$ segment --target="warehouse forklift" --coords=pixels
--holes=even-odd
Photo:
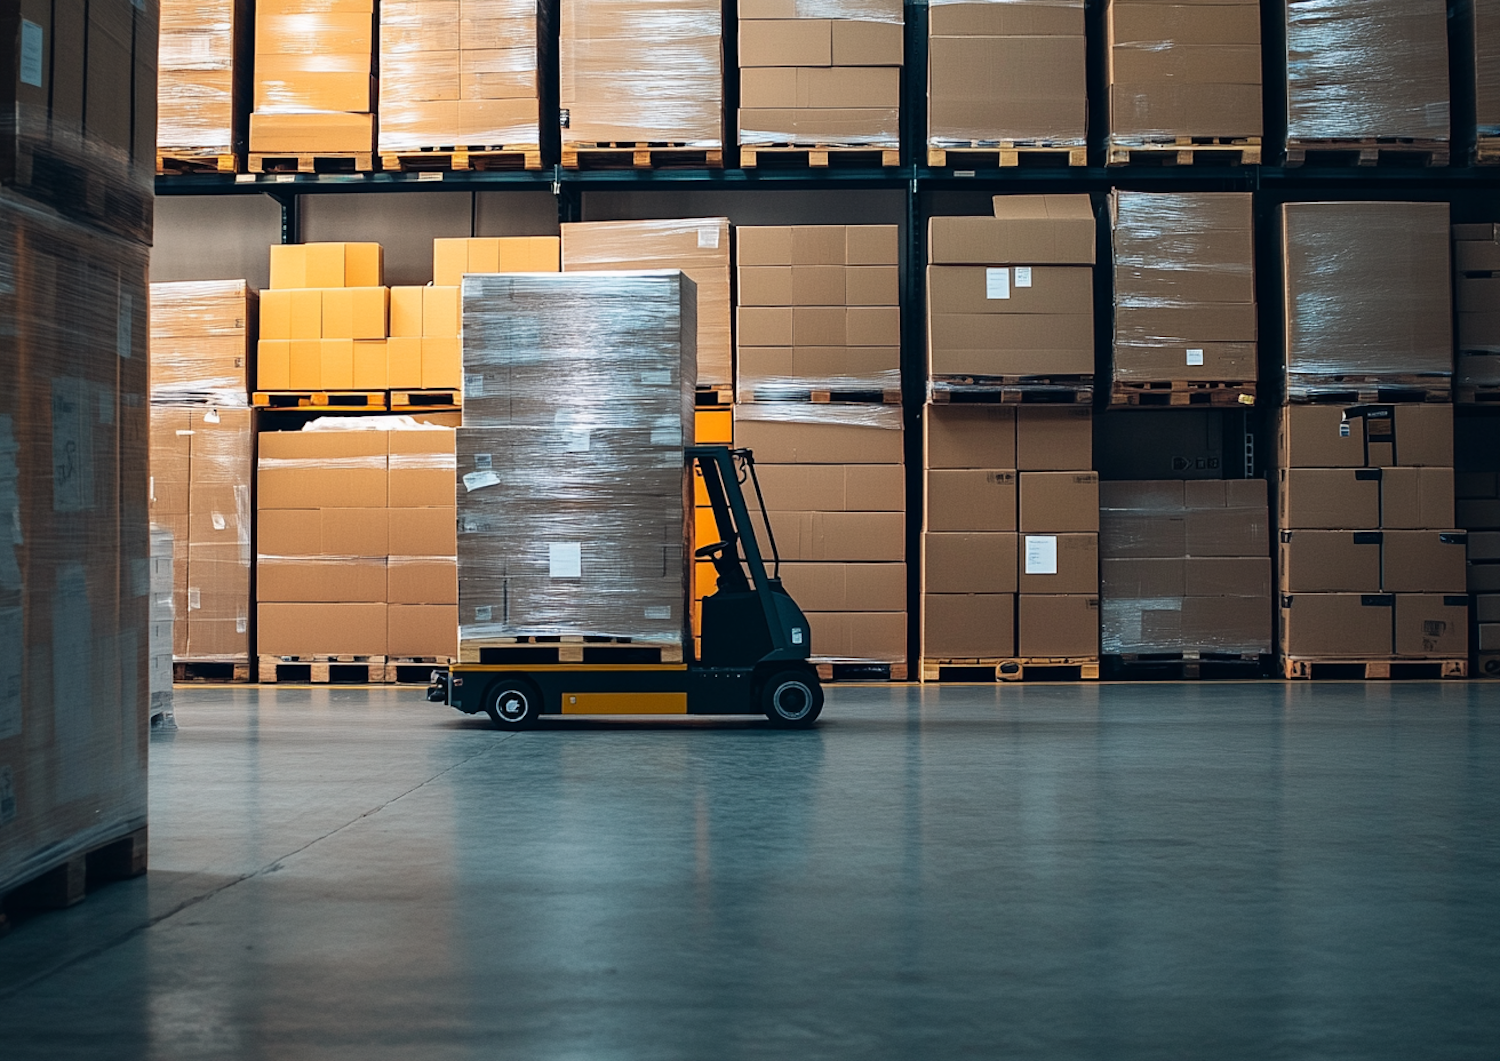
[[[472,715],[485,711],[498,729],[527,728],[543,715],[732,715],[761,714],[783,727],[810,727],[821,713],[824,697],[817,672],[809,662],[811,639],[806,617],[780,583],[779,555],[768,520],[751,450],[699,445],[685,450],[686,462],[700,474],[716,525],[717,541],[694,551],[695,559],[710,561],[717,575],[716,592],[702,601],[700,657],[690,662],[661,662],[659,648],[610,645],[591,649],[586,641],[578,652],[581,661],[564,661],[557,642],[480,648],[480,663],[457,663],[446,671],[434,671],[428,698]],[[768,574],[740,485],[747,479],[754,487],[772,557],[773,571]]]

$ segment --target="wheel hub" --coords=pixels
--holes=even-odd
[[[778,687],[772,699],[779,715],[789,720],[796,720],[805,716],[811,708],[813,700],[811,690],[802,682],[787,682]]]

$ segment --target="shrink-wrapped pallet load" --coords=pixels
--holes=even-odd
[[[371,152],[374,145],[374,50],[375,20],[373,0],[257,0],[255,17],[254,96],[249,128],[251,155],[359,155]]]
[[[219,171],[235,172],[245,145],[253,47],[253,21],[251,0],[162,0],[158,83],[160,100],[156,136],[157,152],[172,170],[171,160],[188,161],[190,170],[210,163]]]

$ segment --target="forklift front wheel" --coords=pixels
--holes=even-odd
[[[773,674],[761,688],[762,709],[773,724],[785,727],[810,727],[820,715],[824,702],[824,694],[818,679],[807,670],[793,669]]]
[[[530,683],[508,678],[499,682],[490,689],[485,699],[485,709],[497,729],[508,730],[528,728],[540,714],[540,695]]]

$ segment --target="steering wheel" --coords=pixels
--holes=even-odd
[[[726,541],[719,541],[695,550],[694,555],[696,559],[704,559],[712,561],[717,560],[722,553],[728,548],[729,543]]]

